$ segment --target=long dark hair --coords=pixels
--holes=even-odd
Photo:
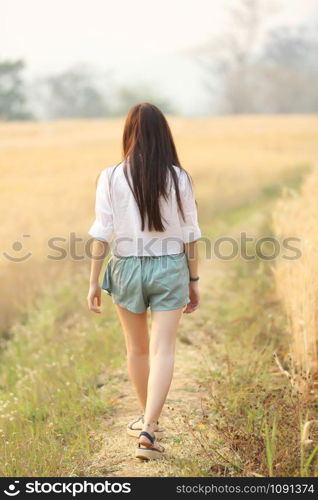
[[[181,165],[178,156],[170,128],[164,114],[154,105],[146,102],[138,104],[131,108],[126,118],[123,134],[123,148],[124,174],[138,206],[142,224],[141,231],[145,229],[147,219],[148,230],[163,232],[165,228],[160,211],[159,197],[163,196],[166,201],[170,192],[167,184],[168,172],[171,174],[175,189],[177,203],[183,220],[185,219],[178,183],[178,176],[173,165],[177,166],[185,172],[189,181],[190,189],[192,188],[192,178]]]

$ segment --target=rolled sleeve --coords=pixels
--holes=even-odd
[[[179,212],[179,217],[182,233],[184,243],[189,243],[197,240],[201,238],[201,232],[198,221],[198,216],[193,185],[186,175],[186,174],[182,172],[182,179],[179,184],[180,196],[182,203],[185,218],[184,220],[180,211]]]
[[[107,171],[107,169],[104,169],[99,176],[96,188],[95,211],[95,220],[87,232],[94,238],[105,242],[109,242],[112,240],[114,231],[113,222],[113,215],[110,197],[109,186],[109,181]]]

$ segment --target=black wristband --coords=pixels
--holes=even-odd
[[[200,279],[199,276],[195,277],[191,277],[190,275],[190,281],[198,281]]]

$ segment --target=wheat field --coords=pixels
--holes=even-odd
[[[318,205],[317,201],[318,191],[318,167],[316,164],[305,180],[299,193],[296,193],[292,190],[285,190],[284,194],[277,204],[273,216],[274,226],[276,235],[281,239],[291,236],[298,239],[299,257],[294,260],[278,259],[275,268],[275,276],[278,292],[287,314],[291,343],[290,351],[292,362],[289,368],[292,383],[303,393],[307,393],[317,386],[318,360],[317,342],[318,322],[318,257],[318,242],[317,233]]]
[[[316,303],[317,297],[316,262],[310,249],[303,264],[291,267],[282,262],[207,259],[201,245],[202,300],[200,309],[182,322],[179,332],[175,378],[163,417],[168,429],[167,448],[174,453],[161,464],[149,464],[142,468],[132,463],[129,440],[118,450],[117,437],[136,410],[126,372],[124,343],[114,311],[104,298],[103,315],[93,315],[87,311],[86,303],[89,263],[85,248],[89,238],[87,231],[94,219],[95,182],[100,169],[121,162],[122,119],[0,124],[0,162],[2,185],[1,205],[3,220],[0,229],[2,248],[0,266],[1,288],[0,381],[0,472],[2,476],[110,476],[114,475],[159,476],[318,476],[318,432],[308,427],[316,418],[315,397],[305,397],[290,383],[288,357],[292,353],[295,367],[313,373],[316,361]],[[242,231],[258,236],[300,234],[310,241],[309,250],[316,241],[317,192],[318,116],[286,115],[282,116],[230,116],[194,119],[168,116],[181,163],[193,176],[203,237],[212,239],[222,236],[238,237]],[[52,238],[58,238],[58,250],[52,248]]]
[[[93,220],[95,180],[101,168],[121,162],[121,136],[124,123],[122,119],[106,120],[0,124],[0,157],[2,188],[1,205],[3,220],[0,229],[3,252],[20,261],[14,262],[2,254],[0,269],[1,282],[5,289],[1,302],[1,322],[4,329],[9,325],[15,312],[31,300],[38,290],[52,285],[52,280],[60,273],[82,272],[82,259],[85,254],[81,241],[72,253],[69,247],[72,232],[82,239],[88,238],[86,232]],[[208,229],[210,220],[215,214],[239,205],[248,198],[251,202],[257,198],[259,187],[275,182],[283,170],[291,167],[311,164],[317,158],[317,118],[304,116],[255,117],[254,116],[198,119],[169,118],[182,165],[191,173],[196,184],[196,192],[200,205],[200,217],[203,227]],[[58,257],[59,252],[48,249],[49,239],[55,237],[64,239],[58,245],[66,248],[66,256],[58,260],[51,259],[47,256]],[[11,247],[17,240],[21,246]],[[32,257],[22,260],[31,251]]]

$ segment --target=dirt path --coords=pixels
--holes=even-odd
[[[167,400],[159,423],[166,429],[166,435],[161,442],[166,447],[166,457],[159,461],[139,462],[134,456],[137,439],[126,435],[126,425],[138,415],[138,407],[128,378],[125,359],[117,374],[116,381],[117,398],[114,404],[116,410],[114,416],[105,419],[104,425],[97,437],[98,444],[102,439],[102,447],[98,446],[99,451],[87,466],[86,475],[94,475],[132,477],[159,476],[200,476],[212,466],[213,458],[207,452],[200,442],[200,432],[196,432],[204,423],[205,403],[209,398],[204,389],[205,363],[212,365],[210,339],[217,337],[213,322],[213,308],[225,300],[221,284],[225,274],[231,276],[231,262],[215,259],[201,259],[200,266],[201,308],[191,315],[183,315],[178,333],[174,376]],[[226,235],[235,237],[244,229],[249,235],[256,234],[264,219],[264,214],[256,212],[246,220],[228,230]],[[212,441],[217,442],[218,436],[210,430]],[[227,448],[218,451],[227,455]]]
[[[137,439],[126,435],[126,424],[138,415],[138,409],[127,373],[125,359],[116,376],[119,391],[114,405],[116,409],[114,416],[105,419],[104,426],[96,437],[98,442],[103,441],[99,452],[93,456],[86,472],[89,476],[98,475],[115,477],[178,476],[178,469],[186,470],[187,464],[190,460],[192,471],[196,453],[201,453],[200,446],[188,432],[184,432],[185,427],[183,421],[189,421],[193,426],[201,424],[205,395],[201,392],[200,381],[200,366],[204,360],[204,331],[205,323],[202,312],[198,310],[193,315],[183,315],[178,333],[174,376],[167,400],[160,421],[161,425],[166,429],[166,436],[160,441],[166,447],[166,458],[158,461],[141,462],[133,457]],[[212,287],[214,282],[211,278],[211,264],[205,263],[201,273],[204,278],[202,279],[201,294],[205,293]]]

